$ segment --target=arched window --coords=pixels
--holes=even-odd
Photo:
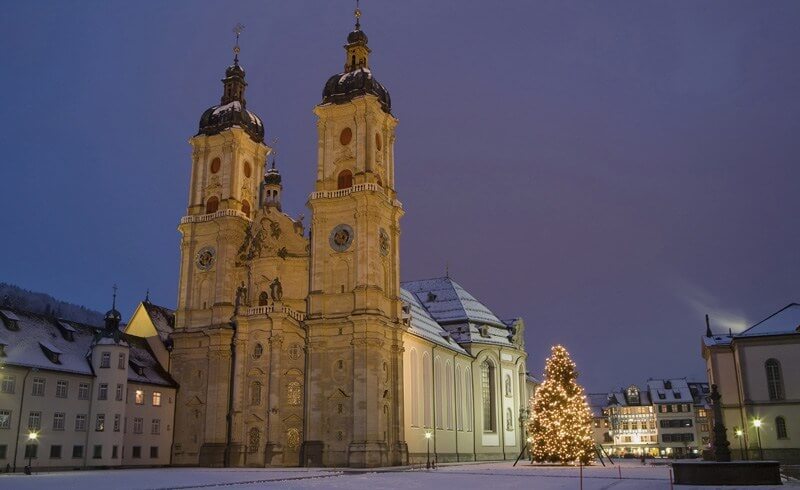
[[[264,306],[268,305],[269,297],[268,293],[266,291],[262,291],[259,295],[259,298],[258,302],[259,306]]]
[[[251,176],[252,172],[252,170],[251,165],[249,161],[245,161],[244,164],[244,173],[245,177],[249,178]]]
[[[456,430],[460,431],[464,431],[464,409],[465,405],[464,394],[464,387],[463,376],[461,366],[456,365],[455,384],[455,396],[456,402],[455,406],[456,414]]]
[[[432,385],[431,360],[427,353],[425,353],[422,360],[423,362],[423,425],[426,429],[432,427],[432,409],[431,405]]]
[[[450,362],[448,361],[445,365],[445,370],[444,377],[445,375],[446,404],[445,408],[446,410],[446,414],[445,418],[446,422],[445,426],[447,430],[453,430],[453,374]]]
[[[251,212],[250,204],[247,200],[243,200],[242,202],[241,209],[244,214],[248,217],[250,217],[250,210]]]
[[[351,171],[346,169],[340,172],[337,179],[337,189],[346,189],[352,187],[353,183],[353,176]]]
[[[778,439],[788,439],[788,434],[785,420],[783,416],[778,416],[775,420],[776,433]]]
[[[438,430],[443,428],[443,402],[442,397],[445,387],[443,383],[441,360],[437,355],[434,362],[435,393],[434,401],[435,415],[435,426]]]
[[[219,206],[219,200],[216,196],[212,196],[207,200],[206,205],[206,214],[209,214],[214,213],[218,210]]]
[[[258,428],[253,427],[249,431],[249,441],[248,448],[249,452],[258,452],[260,445],[260,432]]]
[[[287,389],[287,400],[289,405],[294,406],[299,406],[301,401],[302,396],[302,392],[300,383],[296,381],[288,382]]]
[[[466,413],[465,420],[465,427],[468,432],[472,432],[474,425],[473,382],[471,370],[468,366],[465,370],[465,397],[466,401],[465,412]]]
[[[261,383],[257,381],[251,382],[251,405],[260,405],[261,401]]]
[[[410,400],[411,404],[411,425],[415,427],[419,427],[419,404],[418,389],[419,391],[418,383],[419,371],[417,366],[418,360],[416,349],[411,349],[410,357],[411,385],[411,396]]]
[[[483,430],[486,432],[494,432],[496,429],[496,417],[495,413],[496,407],[495,378],[495,367],[487,360],[481,364],[481,384],[482,410]]]
[[[784,393],[781,370],[779,362],[775,359],[768,359],[765,363],[765,368],[766,372],[769,395],[770,400],[780,400],[784,399]]]

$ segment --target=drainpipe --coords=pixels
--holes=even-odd
[[[454,429],[455,445],[456,461],[460,463],[460,456],[458,448],[458,416],[456,415],[455,419],[456,423]],[[455,392],[455,387],[458,382],[456,375],[456,356],[454,353],[453,358],[453,379],[454,381],[451,387]],[[451,409],[457,409],[458,403],[454,403]],[[455,396],[455,393],[453,393],[453,398],[458,402]],[[462,421],[462,428],[463,426],[463,419]]]
[[[227,468],[230,464],[232,440],[233,405],[234,389],[234,383],[236,363],[236,350],[237,328],[236,320],[232,318],[230,325],[233,330],[230,347],[231,354],[231,358],[229,378],[229,384],[226,423],[226,445],[224,453],[224,457],[223,466]]]
[[[431,379],[432,389],[433,413],[432,412],[433,430],[434,456],[434,462],[438,464],[438,460],[437,445],[436,443],[437,439],[437,431],[436,408],[436,371],[435,356],[434,352],[437,345],[432,345],[431,351],[432,375],[432,381]]]
[[[29,368],[25,375],[23,381],[19,412],[18,417],[18,424],[16,438],[15,448],[14,453],[13,472],[16,472],[16,466],[18,450],[21,427],[22,415],[24,404],[24,398],[25,398],[27,378],[34,369]]]

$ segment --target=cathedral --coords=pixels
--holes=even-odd
[[[514,459],[524,444],[524,419],[527,406],[526,363],[522,319],[502,320],[450,277],[403,282],[400,277],[400,221],[404,213],[395,179],[395,130],[397,125],[388,91],[369,70],[371,51],[357,11],[355,28],[346,37],[344,70],[325,81],[321,102],[314,108],[317,125],[317,169],[314,189],[307,202],[311,217],[309,227],[282,211],[283,181],[270,156],[263,120],[247,106],[245,73],[236,47],[233,65],[226,68],[221,101],[201,114],[198,133],[191,138],[192,156],[187,213],[179,222],[181,259],[177,310],[169,334],[169,373],[178,384],[172,464],[211,466],[326,466],[377,467],[425,462],[429,454],[439,462]]]

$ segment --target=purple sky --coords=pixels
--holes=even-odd
[[[588,390],[601,391],[654,377],[704,377],[699,345],[706,311],[716,329],[741,328],[800,298],[799,154],[800,150],[800,1],[677,1],[416,1],[364,0],[362,25],[370,40],[372,73],[390,90],[399,124],[396,151],[399,195],[406,208],[401,246],[403,279],[443,276],[447,262],[454,278],[502,317],[524,316],[531,372],[541,373],[549,346],[560,341],[573,353]],[[241,59],[248,75],[247,105],[264,119],[268,140],[279,136],[279,164],[284,176],[284,207],[291,215],[308,214],[304,204],[314,180],[316,129],[312,112],[328,76],[342,70],[344,40],[352,25],[352,1],[226,2],[147,2],[11,2],[4,5],[0,23],[0,136],[3,215],[0,245],[0,279],[103,311],[109,307],[112,283],[119,282],[121,310],[127,318],[148,287],[155,302],[174,307],[178,277],[178,220],[186,212],[191,138],[203,110],[219,101],[224,68],[231,62],[232,25],[244,22]]]

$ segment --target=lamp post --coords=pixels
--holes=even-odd
[[[747,458],[744,452],[743,443],[743,439],[744,431],[740,429],[736,429],[735,431],[735,435],[736,435],[739,441],[740,453],[740,457],[747,459]]]
[[[760,429],[762,422],[760,419],[754,419],[753,424],[756,429],[757,433],[757,437],[759,450],[760,459],[764,461],[762,442],[761,444]]]
[[[31,475],[33,450],[32,445],[36,442],[38,438],[38,434],[32,430],[28,435],[29,448],[28,451],[28,465],[25,472],[29,475]]]
[[[430,454],[430,446],[431,432],[425,432],[425,437],[427,441],[427,456],[426,469],[430,469],[431,467]]]

